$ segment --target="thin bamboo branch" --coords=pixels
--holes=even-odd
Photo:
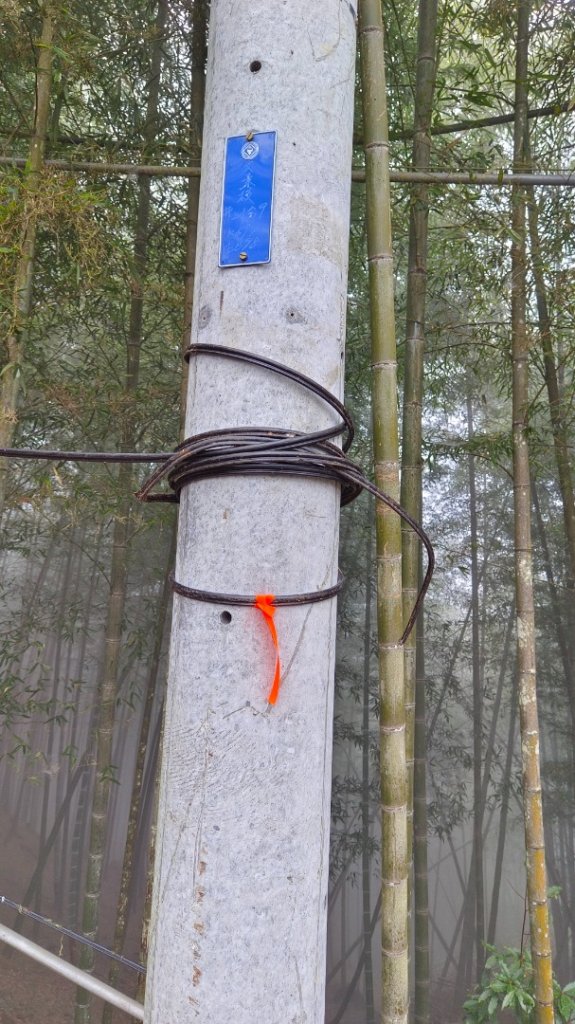
[[[407,902],[408,896],[407,814],[407,788],[403,649],[398,642],[403,630],[401,575],[401,529],[399,519],[379,503],[376,507],[376,545],[378,576],[377,608],[379,647],[381,757],[382,873],[382,1024],[407,1024],[409,1003]],[[372,349],[373,438],[376,485],[399,499],[399,450],[397,412],[397,365],[394,310],[394,287],[389,180],[389,155],[384,54],[384,33],[380,0],[359,0],[359,23],[367,192],[366,201]]]
[[[484,118],[470,119],[463,119],[458,122],[432,126],[429,133],[433,136],[456,133],[464,131],[513,123],[515,116],[514,111],[506,114],[490,116]],[[558,116],[563,113],[573,112],[574,106],[573,99],[561,103],[557,103],[529,110],[526,116],[531,119],[547,116]],[[404,132],[390,134],[390,141],[408,140],[412,137],[413,131],[409,129]]]

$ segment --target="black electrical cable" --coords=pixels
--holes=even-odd
[[[228,604],[234,606],[251,606],[255,604],[256,595],[242,595],[205,591],[185,586],[176,580],[171,573],[170,579],[173,590],[181,595],[192,599],[221,604]],[[303,604],[315,603],[337,596],[343,585],[343,576],[339,571],[337,583],[331,587],[317,591],[297,594],[275,596],[270,603],[274,606],[297,606]]]
[[[423,582],[406,626],[398,644],[404,644],[414,625],[433,573],[435,559],[432,545],[424,530],[396,501],[376,487],[345,454],[353,438],[353,423],[349,413],[338,399],[312,379],[280,363],[246,351],[208,344],[193,344],[185,354],[186,361],[199,355],[209,355],[247,362],[286,377],[319,397],[338,413],[341,421],[324,430],[308,433],[275,428],[243,427],[206,432],[184,440],[167,460],[151,474],[137,494],[138,499],[145,501],[178,501],[182,488],[197,480],[221,475],[291,475],[333,480],[341,485],[341,504],[345,505],[356,498],[362,490],[367,490],[401,517],[419,537],[427,552],[428,563]],[[176,592],[189,598],[223,604],[254,605],[256,595],[235,595],[191,588],[173,579],[172,586]],[[340,581],[333,587],[309,593],[276,596],[272,602],[275,606],[304,604],[332,598],[342,586]],[[153,493],[155,486],[166,478],[172,492]],[[332,439],[344,433],[343,450],[332,443]]]
[[[225,475],[287,475],[333,480],[341,485],[341,504],[346,505],[366,490],[396,513],[419,537],[427,552],[427,567],[420,590],[406,626],[398,644],[403,645],[413,628],[433,574],[435,559],[432,545],[425,531],[395,500],[375,486],[346,454],[353,440],[354,430],[352,418],[345,406],[320,384],[286,365],[247,351],[211,344],[193,344],[185,354],[186,361],[199,355],[209,355],[241,361],[274,372],[305,388],[329,405],[340,416],[340,422],[323,430],[307,433],[277,428],[241,427],[210,431],[185,439],[172,453],[90,452],[0,448],[0,457],[42,459],[56,461],[132,463],[161,462],[135,495],[144,502],[178,502],[182,488],[199,479]],[[192,599],[232,605],[254,605],[256,595],[236,595],[188,587],[172,578],[173,589],[181,595]],[[332,598],[340,591],[343,582],[340,575],[335,586],[312,592],[276,596],[272,604],[279,606],[307,604]],[[165,478],[172,490],[154,493],[154,488]],[[333,443],[333,439],[343,434],[342,449]]]
[[[170,453],[99,452],[58,450],[49,449],[9,448],[0,448],[0,457],[19,459],[27,459],[64,462],[123,463],[138,463],[163,462],[169,458]]]
[[[0,905],[5,905],[15,910],[19,914],[46,926],[71,939],[87,946],[107,957],[142,974],[146,974],[146,967],[119,954],[98,943],[84,935],[76,932],[16,902],[5,896],[0,895]]]

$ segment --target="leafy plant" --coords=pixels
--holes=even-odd
[[[476,988],[464,1005],[465,1016],[463,1024],[488,1024],[499,1020],[501,1011],[510,1010],[518,1024],[532,1024],[535,1020],[534,978],[530,953],[511,947],[497,948],[489,945],[490,955],[486,962],[482,984]],[[562,988],[555,979],[553,983],[555,1016],[557,1021],[567,1024],[575,1021],[575,980]]]

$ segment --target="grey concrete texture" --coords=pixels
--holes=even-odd
[[[275,612],[283,667],[280,696],[274,708],[266,703],[276,655],[262,616],[254,607],[221,607],[175,596],[164,741],[153,915],[145,1016],[146,1024],[320,1024],[324,1019],[326,934],[336,603],[332,601]],[[212,0],[195,302],[191,340],[246,349],[291,365],[341,396],[343,382],[350,178],[356,37],[355,6],[343,0]],[[330,482],[284,477],[225,477],[199,482],[182,493],[176,575],[183,584],[215,591],[282,594],[320,589],[336,582],[340,487]],[[201,355],[191,364],[186,434],[249,424],[314,431],[334,421],[320,400],[266,370]],[[251,131],[278,131],[271,261],[269,265],[219,269],[218,256],[225,139]]]

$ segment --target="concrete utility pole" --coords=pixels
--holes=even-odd
[[[336,600],[278,609],[275,616],[283,669],[279,699],[272,708],[267,702],[276,657],[264,618],[257,609],[196,602],[176,594],[170,659],[152,932],[145,1015],[146,1024],[324,1024],[324,1004],[333,688]],[[356,36],[356,3],[345,0],[212,0],[192,341],[244,349],[289,365],[341,396],[344,355],[350,179]],[[186,586],[236,594],[288,594],[321,590],[336,583],[340,486],[328,481],[282,476],[229,476],[200,481],[182,491],[176,579]],[[334,416],[322,401],[266,369],[200,354],[190,365],[186,434],[249,425],[312,431],[334,424]],[[277,131],[270,263],[237,265],[219,268],[221,210],[226,139]]]

